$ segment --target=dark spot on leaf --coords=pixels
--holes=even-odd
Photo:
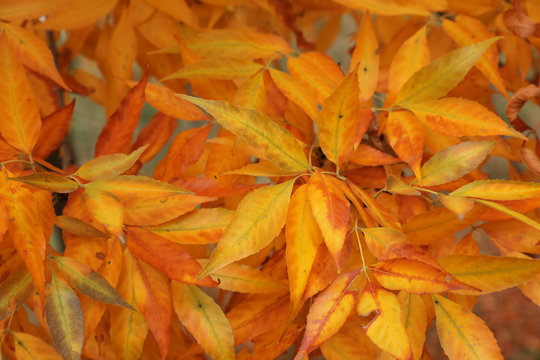
[[[96,258],[97,258],[101,260],[104,260],[105,256],[106,255],[102,252],[98,252],[95,254]]]

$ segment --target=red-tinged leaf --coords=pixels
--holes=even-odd
[[[522,148],[521,153],[521,158],[524,165],[530,170],[537,175],[540,175],[540,159],[538,155],[533,150],[526,148]]]
[[[291,198],[287,215],[287,219],[285,231],[286,239],[286,258],[290,292],[291,304],[291,320],[295,317],[302,302],[302,299],[317,252],[319,245],[323,242],[323,238],[317,222],[314,218],[311,206],[308,199],[307,185],[301,185],[294,193]]]
[[[298,172],[306,170],[309,166],[307,158],[299,141],[295,138],[286,130],[268,118],[253,110],[236,108],[224,102],[218,101],[205,100],[189,96],[181,95],[181,97],[199,106],[209,113],[225,128],[254,146],[262,148],[268,160],[283,169]]]
[[[110,312],[110,331],[112,347],[117,358],[128,360],[133,360],[140,359],[144,341],[147,336],[149,327],[142,312],[138,308],[135,287],[141,284],[135,282],[135,274],[136,260],[126,247],[123,255],[121,275],[119,281],[117,289],[119,293],[127,302],[132,309],[122,308],[116,308]]]
[[[331,256],[326,245],[322,244],[318,249],[309,275],[304,293],[302,297],[302,303],[325,288],[334,281],[338,274],[336,266],[334,261],[332,261]]]
[[[411,186],[407,184],[401,179],[391,174],[388,177],[386,181],[385,191],[387,191],[393,194],[416,196],[418,196],[422,194],[417,190]]]
[[[509,220],[489,222],[481,225],[480,228],[494,241],[496,245],[522,252],[531,253],[535,253],[539,250],[536,245],[540,236],[540,231],[514,219]]]
[[[407,163],[414,173],[417,179],[421,179],[420,166],[422,158],[424,136],[422,126],[417,118],[411,113],[407,111],[393,111],[388,117],[386,124],[385,132],[388,138],[389,143],[400,159]]]
[[[396,358],[402,360],[409,360],[413,358],[412,354],[410,341],[407,333],[402,321],[402,311],[396,295],[379,287],[375,287],[368,283],[359,297],[356,311],[360,315],[366,316],[373,312],[377,313],[371,322],[365,328],[366,334],[379,348],[387,352]]]
[[[11,307],[12,298],[17,307],[24,303],[33,290],[32,275],[25,269],[18,269],[13,272],[5,279],[4,279],[0,285],[0,321],[11,315],[14,310]]]
[[[23,65],[49,78],[66,90],[71,91],[58,72],[56,68],[53,56],[47,45],[37,36],[33,32],[18,26],[3,22],[0,26],[7,39],[14,54]]]
[[[29,1],[7,0],[2,3],[0,11],[0,18],[6,20],[15,22],[21,20],[38,18],[46,14],[51,14],[62,9],[71,0],[45,0]]]
[[[508,10],[503,13],[504,22],[507,28],[508,29],[517,35],[524,38],[533,35],[535,32],[535,25],[533,21],[527,15],[521,6],[521,1],[513,1],[514,9]]]
[[[36,28],[42,29],[59,30],[63,30],[79,28],[90,25],[110,12],[114,7],[117,1],[103,0],[99,0],[95,1],[90,4],[83,0],[73,0],[66,3],[66,5],[61,7],[61,10],[48,15],[46,21],[37,25]]]
[[[213,299],[197,287],[191,285],[173,282],[171,288],[175,311],[183,325],[188,329],[202,347],[213,359],[220,360],[233,360],[235,357],[233,332],[230,324],[222,310],[214,301]]]
[[[370,110],[366,109],[360,110],[357,69],[355,68],[332,93],[325,101],[320,116],[317,129],[319,141],[322,150],[328,159],[336,164],[338,169],[347,161],[352,151],[354,146],[366,131],[372,118],[372,114]]]
[[[292,50],[285,40],[277,35],[271,34],[261,33],[246,29],[212,29],[214,30],[202,32],[190,40],[188,44],[189,48],[202,57],[231,58],[256,59],[259,58],[271,58],[277,55],[283,55],[288,53]]]
[[[105,191],[110,192],[122,200],[133,198],[163,198],[174,195],[189,194],[189,191],[183,189],[176,186],[143,176],[118,176],[112,178],[104,179],[92,182],[86,185],[85,188],[97,191]]]
[[[481,293],[475,292],[474,295],[483,294],[499,291],[515,286],[530,280],[540,273],[540,260],[534,259],[523,259],[511,257],[492,256],[484,255],[449,255],[438,259],[438,261],[444,269],[456,278],[481,290]],[[458,293],[469,294],[473,293],[469,291],[458,291]]]
[[[349,66],[349,73],[353,73],[358,65],[357,73],[358,77],[359,95],[359,101],[363,102],[370,99],[374,92],[377,85],[379,73],[379,56],[378,52],[379,44],[373,25],[370,13],[366,12],[364,17],[362,26],[359,31],[356,39],[356,43]]]
[[[296,57],[289,57],[287,63],[287,68],[292,76],[300,81],[310,88],[316,95],[319,104],[323,104],[328,97],[339,85],[343,80],[343,74],[341,70],[331,57],[323,53],[317,52],[305,52]]]
[[[7,143],[16,148],[30,154],[39,137],[41,122],[38,106],[26,77],[25,71],[23,66],[15,56],[9,46],[6,34],[1,34],[0,39],[0,77],[2,80],[0,83],[0,118],[0,133]]]
[[[458,280],[451,275],[437,268],[420,261],[402,258],[400,259],[392,259],[380,262],[370,267],[374,276],[383,287],[390,290],[404,290],[410,293],[420,294],[429,293],[438,293],[463,289],[475,291],[474,287],[466,284]],[[479,294],[478,290],[475,294]]]
[[[67,216],[57,216],[55,219],[55,225],[62,229],[62,230],[78,236],[87,237],[91,238],[94,237],[103,238],[107,238],[108,235],[91,225],[79,219],[73,217]]]
[[[135,143],[131,149],[137,149],[147,144],[148,146],[139,158],[138,163],[145,164],[154,158],[162,149],[165,146],[176,129],[177,125],[177,120],[161,112],[157,112],[152,118],[148,124],[139,134]]]
[[[202,286],[212,287],[218,285],[208,277],[197,280],[197,274],[201,271],[202,266],[186,252],[181,246],[144,229],[133,227],[127,227],[127,245],[131,252],[137,257],[161,271],[170,278],[177,281],[190,284],[196,284]]]
[[[480,58],[481,56],[498,38],[493,38],[478,43],[457,49],[444,55],[433,61],[419,70],[408,79],[399,92],[394,103],[407,107],[415,103],[438,99],[444,96],[457,85]]]
[[[419,247],[410,243],[407,237],[393,228],[378,227],[380,228],[362,228],[361,230],[364,234],[366,244],[373,255],[380,260],[386,260],[398,258],[405,258],[411,260],[415,260],[439,269],[442,270],[439,264],[426,252]]]
[[[171,241],[182,244],[203,244],[216,243],[221,237],[225,229],[229,224],[233,216],[234,212],[223,208],[205,208],[201,209],[197,209],[176,219],[158,226],[146,226],[145,228]]]
[[[307,188],[307,194],[313,215],[319,227],[325,242],[336,264],[339,271],[343,265],[340,262],[340,253],[343,247],[345,240],[350,212],[350,205],[348,201],[340,190],[334,186],[332,182],[328,179],[328,175],[321,174],[320,172],[314,172],[310,177]]]
[[[10,181],[15,181],[20,182],[42,189],[53,192],[60,193],[67,193],[75,191],[80,187],[78,183],[63,176],[59,175],[55,173],[43,173],[36,173],[22,176],[18,177],[12,177],[7,179]]]
[[[163,359],[167,357],[170,339],[170,332],[172,309],[172,305],[169,282],[166,277],[152,267],[141,261],[134,259],[133,281],[135,297],[135,302],[139,310],[145,318],[152,333],[158,344],[161,355]]]
[[[285,96],[299,107],[316,123],[318,123],[320,116],[317,101],[316,94],[309,88],[292,76],[286,73],[276,69],[270,68],[270,74],[274,83]]]
[[[442,194],[438,194],[438,197],[442,204],[449,210],[453,212],[457,215],[460,220],[463,220],[466,214],[474,208],[474,202],[470,199],[463,197],[449,196]]]
[[[10,334],[14,337],[15,354],[16,358],[22,360],[42,359],[43,360],[61,360],[62,358],[53,347],[41,339],[33,335],[22,332],[18,332],[10,331]]]
[[[358,291],[351,288],[352,283],[356,280],[360,270],[345,273],[337,277],[331,285],[319,295],[313,303],[307,316],[307,321],[306,330],[299,349],[294,360],[299,360],[340,330],[343,325],[354,308]]]
[[[395,216],[387,209],[366,192],[355,185],[351,181],[347,181],[349,188],[352,190],[353,194],[363,202],[375,220],[380,224],[384,226],[396,229],[400,229],[401,225]]]
[[[76,260],[66,257],[53,257],[57,268],[67,282],[74,288],[80,292],[94,299],[105,303],[124,307],[129,309],[131,307],[104,278],[87,265]]]
[[[422,27],[413,35],[405,41],[403,43],[395,55],[390,66],[388,78],[388,90],[385,101],[386,106],[392,105],[400,89],[411,76],[423,67],[429,64],[430,60],[430,54],[426,34],[426,27]]]
[[[428,326],[425,303],[419,295],[407,293],[407,292],[401,290],[397,296],[397,299],[401,307],[401,320],[408,335],[413,356],[412,359],[420,359],[423,351],[426,335],[427,326]]]
[[[54,343],[59,353],[63,359],[80,359],[84,337],[83,315],[79,300],[74,291],[53,272],[52,279],[52,283],[47,295],[45,306],[45,314],[50,333]]]
[[[540,196],[540,183],[505,180],[479,180],[463,186],[451,193],[452,196],[471,197],[489,200],[518,200],[532,198]]]
[[[520,133],[512,128],[499,117],[477,102],[462,98],[442,98],[444,99],[435,100],[407,105],[407,108],[414,112],[417,117],[427,126],[438,132],[453,136],[477,136],[500,135],[506,135],[525,140],[525,137]]]
[[[267,185],[268,184],[246,184],[238,183],[222,184],[213,179],[196,177],[189,178],[181,178],[171,181],[171,183],[186,189],[202,196],[224,197],[227,196],[240,195]]]
[[[431,157],[422,167],[422,179],[421,184],[424,186],[432,186],[447,183],[456,180],[475,169],[480,165],[489,154],[496,144],[492,141],[467,141],[465,142],[451,146]]]
[[[486,40],[493,35],[480,20],[460,14],[456,16],[455,21],[444,19],[442,22],[442,26],[446,33],[457,43],[461,46],[471,45],[475,43],[480,39]],[[488,50],[483,54],[475,65],[484,75],[495,88],[506,97],[508,97],[504,82],[498,69],[499,55],[497,51],[492,48],[488,48]]]
[[[33,150],[33,156],[36,158],[47,159],[61,144],[63,140],[67,135],[69,131],[73,112],[75,105],[75,97],[68,106],[67,105],[55,111],[46,117],[42,119],[42,124],[39,137]]]
[[[127,155],[122,153],[106,155],[103,155],[89,161],[82,165],[73,175],[80,177],[86,180],[92,181],[104,179],[117,176],[125,172],[134,165],[149,145],[145,145]]]
[[[303,326],[297,325],[292,325],[283,333],[282,329],[278,329],[268,333],[260,335],[253,340],[255,347],[251,353],[248,352],[246,347],[240,352],[236,354],[236,360],[273,360],[277,358],[287,350],[296,340],[303,330]]]
[[[98,189],[89,188],[87,187],[84,192],[82,198],[83,203],[89,212],[93,219],[102,224],[110,233],[118,236],[122,236],[123,230],[124,208],[117,197],[112,193]]]
[[[96,143],[96,147],[95,156],[119,153],[124,153],[130,149],[132,140],[133,133],[139,121],[139,117],[145,100],[145,89],[148,75],[146,74],[137,85],[132,88],[124,98],[116,110],[107,121]]]
[[[252,76],[263,68],[263,66],[250,60],[235,58],[223,58],[207,58],[185,66],[179,70],[161,79],[160,82],[172,79],[176,79],[180,78],[185,79],[195,79],[199,78],[208,79],[218,79],[227,80],[248,78]]]
[[[351,153],[349,160],[354,163],[358,165],[365,166],[374,166],[395,164],[400,162],[401,160],[391,155],[378,150],[368,145],[364,144],[359,144],[356,149],[356,150]]]
[[[163,177],[163,181],[169,181],[176,177],[180,177],[186,168],[198,161],[202,154],[205,146],[206,140],[212,128],[212,125],[206,125],[206,126],[191,129],[180,132],[174,139],[170,146],[169,151],[165,160],[165,173]]]
[[[505,111],[507,117],[510,122],[513,122],[518,119],[518,115],[521,109],[526,102],[529,98],[534,97],[540,96],[540,88],[532,84],[527,86],[519,89],[515,92],[510,100],[507,105]]]
[[[465,311],[457,304],[439,295],[432,295],[435,309],[437,331],[442,347],[450,359],[503,359],[499,348],[497,342],[492,333],[482,320],[471,312]]]
[[[178,217],[194,209],[201,204],[215,200],[216,198],[186,194],[184,195],[177,195],[160,198],[136,198],[124,200],[123,203],[125,211],[124,223],[128,225],[155,225],[162,224]]]
[[[242,199],[231,222],[227,228],[208,262],[199,275],[199,278],[243,258],[258,252],[271,242],[280,232],[286,221],[286,217],[293,185],[295,180],[291,180],[278,185],[264,187],[255,190]]]
[[[391,15],[409,15],[428,16],[429,12],[425,7],[420,4],[416,4],[410,0],[405,2],[396,0],[333,0],[336,2],[353,9],[357,9],[366,11],[367,10],[375,14],[388,16]]]

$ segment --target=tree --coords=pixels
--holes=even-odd
[[[8,359],[124,359],[153,358],[273,359],[292,347],[296,360],[320,353],[327,359],[430,359],[424,345],[427,328],[435,321],[441,345],[449,359],[503,359],[493,333],[472,310],[478,296],[516,286],[539,306],[540,173],[538,119],[520,118],[519,111],[529,99],[538,100],[538,32],[540,17],[533,1],[371,1],[361,0],[307,1],[189,0],[71,1],[16,0],[0,3],[0,317],[2,354]],[[95,158],[78,166],[70,162],[67,136],[76,102],[69,96],[76,93],[102,106],[108,119],[95,144]],[[325,53],[339,31],[341,20],[355,22],[354,46],[341,65]],[[483,166],[493,158],[507,164],[507,178],[495,178]],[[145,128],[136,132],[145,102],[157,111]],[[139,171],[163,149],[168,149],[149,177]],[[61,229],[62,249],[50,245],[54,225]],[[492,95],[506,106],[506,113],[497,115]],[[498,254],[479,249],[487,240]],[[193,125],[176,131],[178,123]]]

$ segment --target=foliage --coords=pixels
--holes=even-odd
[[[539,7],[537,1],[389,0],[280,1],[264,0],[122,0],[10,0],[0,3],[0,302],[1,350],[6,359],[158,359],[255,359],[274,359],[292,347],[296,360],[322,353],[326,359],[430,359],[424,345],[427,330],[434,321],[443,350],[450,359],[502,359],[493,332],[471,311],[479,296],[516,286],[539,306],[540,202],[538,120],[520,119],[519,111],[529,99],[538,100]],[[75,104],[69,93],[84,95],[103,107],[108,119],[95,146],[95,158],[78,167],[70,163],[67,136]],[[340,65],[325,53],[338,33],[342,19],[355,22],[351,51]],[[483,166],[491,160],[508,167],[507,179],[491,178]],[[147,126],[135,135],[144,103],[158,110]],[[137,173],[164,148],[169,149],[149,177]],[[54,225],[61,229],[65,250],[57,252],[49,243]],[[493,95],[508,102],[505,122],[494,108]],[[178,121],[194,125],[175,133]],[[135,63],[145,75],[134,76]]]

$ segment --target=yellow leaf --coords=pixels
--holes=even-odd
[[[429,11],[415,1],[409,0],[402,1],[398,0],[334,0],[334,1],[350,8],[362,10],[368,10],[375,14],[388,16],[391,15],[410,15],[427,16],[429,15]]]
[[[536,259],[525,259],[510,257],[479,255],[450,255],[437,259],[442,267],[456,278],[481,290],[483,294],[499,291],[521,284],[532,279],[540,273],[540,260]],[[480,295],[479,292],[457,291],[457,293]]]
[[[159,181],[149,177],[144,176],[124,175],[95,181],[85,185],[85,188],[98,191],[106,191],[112,193],[120,199],[139,198],[164,198],[168,196],[183,194],[189,194],[190,192],[173,185]]]
[[[389,143],[400,159],[407,163],[415,175],[417,179],[421,179],[420,166],[422,160],[424,136],[422,126],[418,119],[411,113],[407,111],[394,111],[389,114],[386,125],[385,132],[388,138]]]
[[[32,276],[26,269],[21,268],[11,273],[0,285],[0,320],[3,320],[12,314],[11,301],[13,299],[16,305],[20,306],[24,303],[32,291],[33,289]]]
[[[422,186],[432,186],[447,183],[456,180],[475,169],[481,164],[495,146],[494,141],[469,141],[451,146],[431,157],[422,167]]]
[[[291,101],[297,105],[316,123],[318,123],[320,116],[316,96],[314,92],[309,88],[292,76],[276,69],[270,68],[269,70],[272,79],[281,92]]]
[[[62,360],[62,357],[57,353],[53,347],[41,339],[35,336],[26,333],[10,331],[10,334],[14,337],[15,353],[16,358],[22,360],[31,360],[35,359],[48,360]]]
[[[495,360],[499,359],[503,359],[496,341],[492,333],[482,320],[471,312],[465,311],[457,304],[439,295],[432,295],[434,302],[437,332],[443,349],[450,359],[491,359]]]
[[[319,245],[323,242],[323,237],[315,219],[308,198],[307,185],[304,184],[297,188],[291,198],[288,211],[285,231],[286,241],[286,254],[287,270],[289,281],[291,303],[290,318],[292,320],[298,312],[302,299]]]
[[[215,360],[233,360],[235,357],[233,333],[230,325],[221,308],[215,303],[213,299],[196,286],[180,283],[173,280],[171,288],[175,311],[183,325],[187,328],[204,350]]]
[[[356,45],[353,51],[351,61],[349,67],[349,73],[354,72],[358,73],[359,99],[360,103],[369,100],[373,94],[377,86],[379,71],[379,54],[377,53],[379,46],[378,40],[373,27],[370,13],[366,12],[364,16],[364,20],[361,28],[358,33],[356,41]],[[358,66],[357,72],[353,70]]]
[[[207,263],[201,271],[198,276],[200,278],[259,251],[272,241],[280,232],[285,223],[289,203],[294,180],[291,180],[278,185],[264,187],[255,190],[242,199],[233,218]]]
[[[55,221],[55,225],[65,231],[75,235],[92,238],[92,237],[105,238],[109,237],[109,236],[93,226],[79,219],[73,217],[67,216],[56,216]]]
[[[375,318],[367,325],[366,334],[379,348],[389,353],[399,360],[408,360],[412,359],[412,354],[410,341],[402,320],[401,308],[395,294],[381,288],[375,288],[371,284],[367,284],[364,289],[358,300],[357,309],[357,315],[366,316],[375,311],[376,313]]]
[[[34,186],[38,188],[57,193],[67,193],[75,191],[79,188],[79,184],[76,182],[55,173],[36,173],[18,177],[14,177],[8,178],[8,180],[21,182],[30,185]]]
[[[478,180],[463,186],[451,193],[452,196],[472,197],[490,200],[517,200],[533,198],[540,196],[540,183],[530,182],[524,182],[508,180]]]
[[[209,113],[225,128],[246,141],[250,144],[264,149],[267,159],[282,169],[299,172],[307,169],[309,165],[307,158],[299,141],[292,136],[289,132],[265,116],[253,110],[236,108],[225,102],[219,101],[206,100],[184,95],[179,95],[180,97],[189,101],[199,106]]]
[[[418,196],[422,194],[417,190],[407,184],[401,179],[394,175],[390,174],[386,181],[385,191],[387,191],[393,194],[407,195]]]
[[[15,56],[9,46],[6,34],[0,33],[0,77],[3,81],[0,81],[0,118],[0,133],[7,143],[18,149],[30,154],[39,137],[41,122],[39,109],[27,79],[23,66]]]
[[[407,107],[415,103],[438,99],[444,96],[462,80],[470,69],[477,62],[481,56],[498,38],[493,38],[469,46],[460,48],[444,55],[425,66],[412,75],[405,83],[397,95],[394,104]]]
[[[351,285],[356,279],[359,274],[360,270],[355,270],[341,275],[336,278],[333,283],[318,296],[313,303],[307,316],[307,321],[306,330],[299,349],[294,359],[299,360],[340,330],[354,307],[358,291],[351,289]]]
[[[523,135],[511,127],[499,117],[480,104],[475,101],[462,98],[443,98],[443,99],[420,102],[404,105],[410,110],[427,126],[438,132],[448,135],[455,136],[473,136],[506,135],[520,139],[527,140]]]
[[[74,291],[52,271],[52,283],[47,295],[45,306],[45,314],[50,333],[57,350],[64,360],[81,359],[81,354],[84,334],[83,315],[80,303]]]
[[[538,230],[540,230],[540,223],[521,213],[510,208],[495,202],[485,200],[477,199],[472,199],[476,202],[485,205],[503,213],[516,219],[524,223],[533,227]]]
[[[86,180],[93,181],[107,178],[117,176],[123,173],[133,166],[150,144],[147,144],[128,154],[117,153],[117,154],[103,155],[89,161],[82,165],[73,175],[80,177]]]
[[[414,360],[420,359],[423,351],[428,323],[427,322],[426,307],[424,301],[419,295],[407,293],[406,291],[400,291],[397,296],[397,299],[400,304],[402,315],[401,319],[409,338],[412,352]]]
[[[221,79],[225,80],[230,79],[241,79],[250,77],[263,68],[263,66],[250,60],[233,58],[207,58],[185,66],[179,70],[161,79],[160,82],[172,79],[194,79],[198,78],[209,79]]]

